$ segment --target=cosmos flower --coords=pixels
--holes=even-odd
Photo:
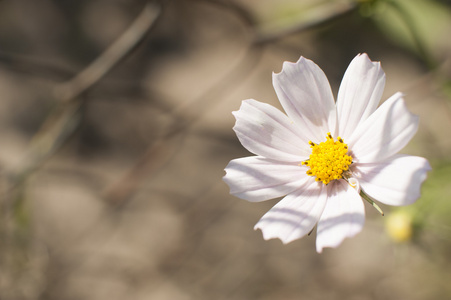
[[[234,159],[226,166],[224,180],[229,185],[231,194],[252,202],[257,202],[285,196],[259,220],[254,229],[261,229],[265,239],[278,238],[285,244],[309,234],[316,226],[316,250],[321,253],[324,247],[337,247],[345,238],[354,236],[362,230],[365,218],[364,200],[368,201],[383,214],[375,200],[388,205],[399,206],[411,204],[419,198],[421,185],[430,167],[426,158],[397,154],[413,137],[418,127],[418,117],[408,111],[401,93],[396,93],[378,108],[385,84],[385,76],[379,62],[372,62],[365,53],[355,57],[350,64],[340,86],[336,104],[328,81],[322,70],[313,62],[302,57],[295,63],[285,62],[281,72],[273,75],[273,86],[286,115],[273,106],[251,99],[243,101],[239,110],[233,113],[236,119],[234,129],[241,144],[255,156]]]

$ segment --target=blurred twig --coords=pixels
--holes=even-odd
[[[60,99],[65,102],[73,100],[78,96],[96,83],[130,52],[143,38],[159,15],[160,13],[160,8],[153,4],[148,4],[132,24],[120,37],[120,38],[105,51],[94,61],[87,67],[72,79],[56,87],[54,92],[57,99]]]
[[[256,44],[261,44],[270,43],[293,34],[302,32],[306,30],[326,24],[332,21],[349,14],[353,12],[358,6],[356,3],[348,3],[336,7],[334,10],[324,14],[323,18],[318,18],[311,21],[297,23],[292,26],[288,27],[269,33],[263,33],[258,31],[255,33],[254,42]]]
[[[141,13],[124,33],[101,55],[91,64],[72,79],[56,87],[54,91],[54,96],[57,101],[57,105],[35,135],[32,140],[27,154],[26,159],[13,177],[13,187],[21,184],[30,172],[34,170],[66,140],[78,125],[79,113],[79,109],[84,102],[79,98],[84,92],[95,84],[135,48],[138,43],[143,39],[154,23],[160,12],[160,8],[154,4],[147,4]]]
[[[0,49],[0,61],[2,65],[2,68],[9,69],[13,70],[15,72],[33,76],[41,78],[49,78],[52,80],[56,80],[67,77],[74,73],[73,68],[63,63],[52,60],[46,60],[40,57],[33,56],[27,55],[23,55],[16,53],[5,52]]]
[[[249,46],[247,51],[231,70],[219,78],[215,84],[208,89],[199,97],[190,102],[185,102],[174,108],[171,113],[180,117],[175,125],[166,132],[162,133],[160,137],[150,146],[146,152],[122,178],[104,191],[104,196],[107,201],[114,205],[120,205],[130,198],[141,184],[144,174],[152,173],[153,174],[164,166],[175,153],[181,149],[180,145],[181,139],[186,132],[191,128],[200,117],[219,102],[213,100],[218,98],[223,92],[239,85],[247,77],[258,62],[261,56],[261,47]]]
[[[196,0],[201,2],[205,2],[211,5],[216,5],[226,9],[230,11],[240,18],[245,25],[252,27],[256,26],[256,22],[254,18],[253,14],[246,9],[239,3],[235,1],[225,0]]]
[[[351,13],[358,8],[358,4],[355,2],[334,3],[332,0],[330,4],[334,8],[327,11],[322,16],[311,21],[293,23],[293,25],[276,30],[272,32],[264,32],[260,30],[260,26],[254,15],[245,8],[239,2],[231,0],[196,0],[201,2],[205,2],[212,5],[216,5],[231,11],[242,20],[243,23],[251,29],[252,35],[252,43],[255,45],[264,44],[274,42],[290,35],[302,32],[328,23]]]

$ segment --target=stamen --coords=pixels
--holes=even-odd
[[[309,143],[312,149],[312,152],[308,160],[302,162],[302,165],[306,165],[310,168],[306,173],[310,176],[316,176],[315,181],[320,181],[327,185],[333,180],[341,179],[344,175],[348,173],[349,166],[352,162],[352,157],[346,154],[348,148],[341,137],[338,137],[335,142],[330,132],[327,134],[326,141],[319,144],[316,144],[311,141]]]

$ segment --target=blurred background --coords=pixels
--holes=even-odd
[[[451,295],[451,219],[451,155],[451,1],[423,0],[320,1],[316,0],[183,0],[164,1],[124,0],[37,0],[1,0],[0,11],[0,299],[168,299],[175,300],[198,299],[449,299]],[[387,216],[383,217],[368,204],[365,228],[356,238],[346,240],[338,249],[326,249],[321,255],[315,252],[315,234],[284,246],[279,240],[264,241],[260,232],[252,230],[255,223],[277,200],[254,204],[231,196],[222,178],[224,168],[231,159],[250,155],[239,143],[232,129],[235,120],[230,112],[238,109],[243,99],[253,98],[280,107],[272,86],[271,73],[280,71],[283,61],[296,61],[302,55],[315,61],[327,74],[335,95],[348,63],[359,53],[367,52],[372,60],[381,61],[387,77],[384,100],[399,90],[405,93],[408,108],[420,117],[420,130],[403,152],[428,158],[433,167],[418,203],[398,210],[382,206]]]

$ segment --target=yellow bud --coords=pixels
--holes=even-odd
[[[406,211],[400,210],[391,213],[387,218],[385,224],[387,232],[390,238],[394,241],[399,243],[408,241],[412,238],[413,232],[413,218],[411,214]]]

